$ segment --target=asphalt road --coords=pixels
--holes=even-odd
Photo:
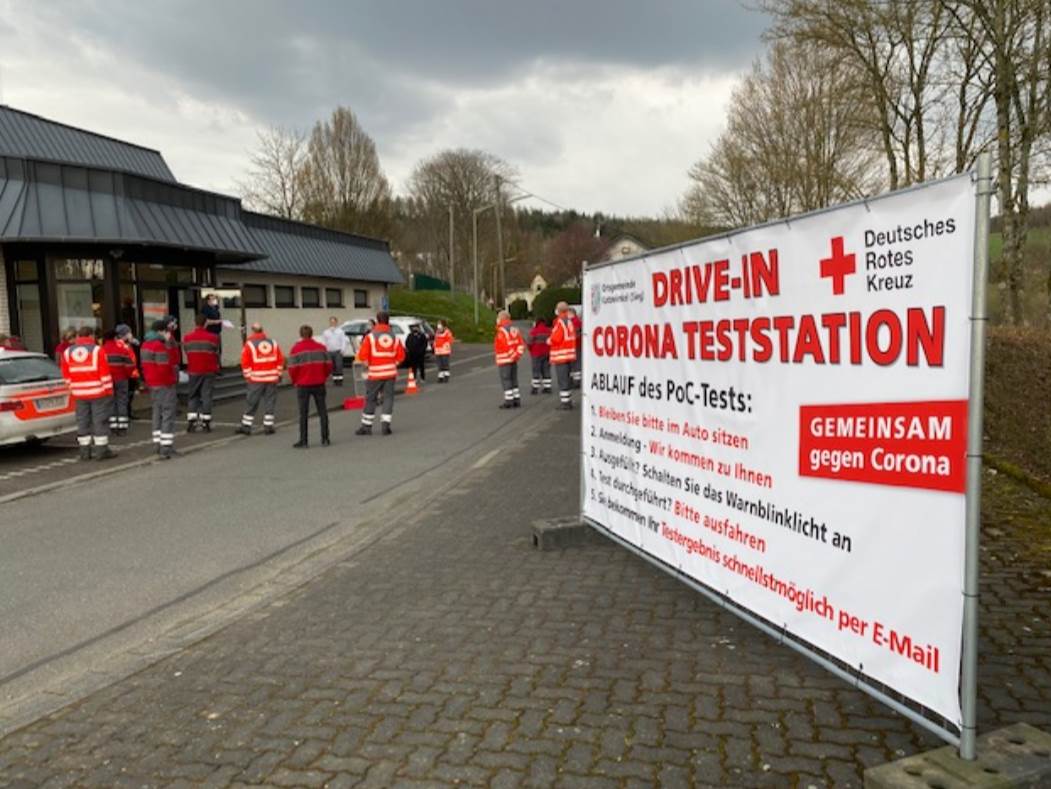
[[[325,548],[385,530],[397,518],[398,508],[433,494],[465,468],[488,461],[535,420],[556,418],[554,397],[526,397],[524,409],[500,411],[501,394],[490,354],[478,346],[460,352],[450,385],[429,382],[420,395],[396,399],[393,436],[354,437],[360,411],[332,412],[332,447],[293,451],[296,429],[288,424],[275,435],[230,439],[165,463],[143,458],[139,464],[106,475],[4,503],[0,512],[0,631],[5,635],[0,657],[0,729],[39,707],[42,692],[76,697],[137,655],[144,657],[178,648],[180,640],[261,600],[280,586],[306,579],[275,582],[284,571],[325,554]]]

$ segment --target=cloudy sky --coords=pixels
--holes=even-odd
[[[704,153],[718,130],[733,82],[760,51],[764,18],[734,0],[319,0],[306,3],[235,0],[25,2],[0,0],[0,92],[4,104],[160,149],[180,181],[235,194],[259,128],[276,125],[305,128],[340,104],[351,107],[377,144],[383,166],[396,191],[403,191],[415,162],[447,147],[481,148],[504,158],[518,170],[522,186],[563,206],[608,213],[654,215],[672,207],[685,188],[687,167]]]

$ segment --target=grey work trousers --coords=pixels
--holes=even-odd
[[[322,385],[317,386],[297,387],[296,389],[298,408],[300,440],[305,445],[308,441],[308,424],[310,401],[313,398],[319,418],[321,440],[329,441],[329,424],[326,400],[326,388]]]
[[[505,403],[520,399],[520,392],[518,382],[518,365],[516,361],[515,363],[503,365],[498,365],[498,369],[501,383],[503,390]]]
[[[362,425],[372,427],[379,397],[382,393],[382,402],[383,412],[381,416],[382,421],[388,423],[392,421],[395,379],[391,378],[383,380],[368,380],[366,384],[366,402],[362,415]]]
[[[329,351],[328,354],[333,364],[332,379],[335,386],[342,386],[344,379],[344,360],[343,353],[338,351]]]
[[[114,400],[110,397],[105,396],[92,399],[76,399],[75,408],[77,427],[78,446],[91,446],[93,438],[95,446],[106,446],[109,442],[110,421]]]
[[[438,370],[438,380],[447,380],[450,376],[450,355],[444,354],[435,356]]]
[[[257,410],[262,405],[264,413],[263,418],[264,427],[272,428],[275,423],[275,412],[277,393],[277,383],[260,383],[248,382],[247,387],[247,406],[242,418],[242,426],[252,428]]]
[[[558,363],[552,365],[554,370],[560,397],[560,403],[565,404],[571,402],[573,384],[571,374],[572,363]]]
[[[162,447],[171,447],[174,442],[175,421],[177,414],[177,400],[176,387],[172,386],[150,388],[151,402],[152,432],[153,443]]]
[[[189,389],[187,411],[187,418],[189,422],[199,421],[203,422],[210,422],[212,418],[213,398],[215,379],[215,373],[189,376]]]
[[[130,394],[130,383],[128,379],[114,380],[113,385],[114,391],[112,401],[112,409],[109,418],[110,429],[128,429],[130,422],[129,410]]]
[[[549,356],[541,356],[539,357],[532,357],[532,375],[531,386],[534,391],[538,391],[542,388],[546,392],[551,392],[551,368]]]

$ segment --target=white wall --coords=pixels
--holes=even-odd
[[[219,268],[216,273],[217,286],[231,285],[260,284],[267,287],[269,308],[247,307],[245,311],[247,323],[260,322],[269,336],[276,340],[285,352],[299,339],[299,327],[305,324],[312,326],[317,337],[328,325],[329,316],[335,316],[342,322],[350,319],[371,317],[382,308],[387,288],[384,284],[345,280],[300,277]],[[241,341],[238,330],[224,329],[222,336],[223,344],[223,364],[227,366],[238,365],[240,357]],[[286,285],[294,287],[296,308],[275,308],[274,285]],[[316,287],[320,289],[322,308],[302,308],[301,287]],[[325,288],[342,288],[344,307],[340,308],[326,306]],[[368,294],[368,308],[354,308],[354,290],[366,290]],[[222,316],[237,325],[240,320],[240,310],[225,309]]]

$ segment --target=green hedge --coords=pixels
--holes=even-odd
[[[533,304],[533,315],[537,318],[553,318],[554,310],[558,302],[564,301],[570,304],[581,304],[581,288],[548,288],[541,291],[535,298]]]
[[[509,305],[508,309],[510,316],[513,320],[523,320],[529,318],[529,310],[528,303],[523,299],[514,299]]]

